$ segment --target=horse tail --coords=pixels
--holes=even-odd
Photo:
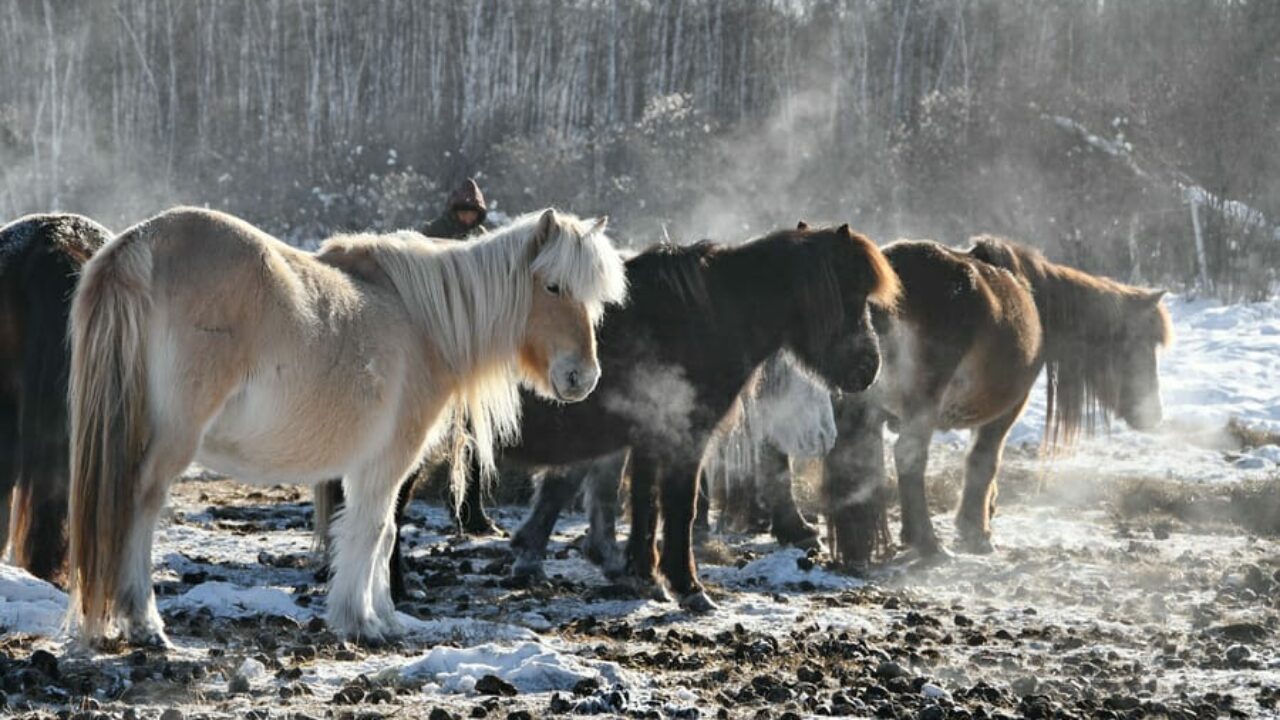
[[[125,557],[127,536],[136,519],[141,488],[139,474],[149,438],[146,342],[151,306],[152,251],[146,239],[127,233],[109,244],[87,264],[71,309],[71,367],[69,392],[71,424],[71,464],[69,586],[68,626],[79,628],[82,637],[91,644],[104,638],[116,613],[123,567],[133,559]]]
[[[22,395],[41,400],[21,403],[18,418],[18,470],[12,506],[11,544],[15,563],[40,578],[52,581],[62,574],[67,548],[65,527],[69,481],[66,464],[68,439],[66,398],[69,352],[66,341],[70,297],[81,265],[66,253],[34,246],[22,282],[22,295],[27,304],[22,364]]]

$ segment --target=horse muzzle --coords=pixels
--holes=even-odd
[[[550,374],[551,384],[558,401],[570,403],[582,401],[596,388],[600,375],[599,365],[594,362],[584,362],[568,356],[562,356],[553,363]]]

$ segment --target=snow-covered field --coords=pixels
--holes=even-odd
[[[835,572],[799,550],[778,548],[765,536],[715,538],[700,556],[702,576],[721,609],[709,616],[692,615],[612,586],[573,547],[586,525],[580,513],[561,519],[547,562],[548,584],[524,588],[509,581],[510,562],[504,538],[459,540],[438,503],[415,502],[405,534],[411,582],[423,592],[400,608],[411,632],[407,640],[376,651],[339,642],[322,625],[324,593],[311,566],[308,495],[296,488],[261,489],[195,477],[175,487],[172,516],[156,538],[157,590],[175,650],[91,656],[68,645],[58,630],[66,595],[8,566],[0,565],[0,715],[71,709],[154,717],[169,708],[194,716],[397,717],[521,717],[557,712],[690,717],[722,713],[734,717],[834,714],[905,717],[1197,716],[1270,715],[1280,691],[1280,541],[1240,519],[1267,514],[1265,489],[1280,479],[1280,446],[1241,448],[1223,428],[1232,417],[1263,433],[1280,429],[1280,301],[1227,307],[1175,299],[1170,304],[1178,338],[1161,360],[1166,421],[1161,431],[1146,436],[1119,426],[1052,460],[1036,456],[1045,400],[1040,392],[1012,436],[994,528],[997,553],[924,567],[889,561],[863,580]],[[929,468],[937,522],[944,539],[952,534],[948,506],[962,471],[963,433],[939,434]],[[522,519],[522,508],[502,507],[496,517],[510,530]]]

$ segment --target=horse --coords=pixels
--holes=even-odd
[[[885,479],[882,428],[892,418],[900,434],[893,448],[902,514],[901,541],[925,558],[943,553],[929,516],[924,481],[930,439],[935,430],[969,428],[973,436],[966,460],[964,489],[957,515],[958,548],[979,554],[992,552],[990,521],[996,494],[995,480],[1008,432],[1022,412],[1040,371],[1047,371],[1048,397],[1044,441],[1047,446],[1068,444],[1116,414],[1136,430],[1150,430],[1162,420],[1157,353],[1172,340],[1171,322],[1160,291],[1135,287],[1050,262],[1037,250],[991,236],[978,236],[967,251],[953,250],[929,241],[900,241],[883,250],[905,289],[896,313],[878,313],[874,319],[885,357],[883,377],[867,394],[844,398],[837,412],[840,435],[827,463],[840,489],[828,501],[837,533],[837,551],[852,565],[868,562],[876,529],[874,495]],[[860,487],[852,487],[853,476],[867,479]]]
[[[71,478],[68,624],[89,645],[102,645],[113,631],[130,644],[168,645],[150,582],[152,538],[171,481],[194,460],[223,474],[269,484],[343,478],[348,507],[335,524],[335,556],[327,612],[328,626],[342,636],[374,645],[401,632],[386,576],[396,488],[418,459],[452,428],[454,445],[474,453],[491,472],[494,442],[512,441],[519,430],[520,380],[555,402],[576,403],[591,394],[600,376],[594,329],[607,304],[623,300],[627,288],[622,262],[605,233],[604,219],[590,223],[551,210],[522,217],[500,231],[468,244],[428,244],[417,233],[339,236],[326,241],[317,254],[296,250],[239,218],[213,211],[179,207],[144,221],[110,240],[86,265],[71,308]],[[455,430],[470,426],[474,437],[462,438]]]
[[[656,532],[658,497],[665,524],[661,571],[683,608],[706,612],[715,608],[699,581],[691,547],[697,500],[697,470],[713,432],[761,361],[786,348],[806,370],[829,386],[856,392],[867,388],[879,373],[880,357],[868,307],[894,303],[899,289],[896,277],[874,242],[844,226],[784,230],[732,247],[705,241],[685,246],[658,244],[626,261],[626,273],[631,295],[627,305],[608,312],[599,330],[602,385],[584,404],[560,405],[533,400],[525,404],[521,441],[503,450],[505,460],[536,466],[561,466],[630,448],[632,530],[628,545],[628,579],[640,592],[666,598],[658,583]]]
[[[69,441],[66,403],[69,350],[66,340],[70,299],[83,264],[111,235],[110,231],[88,218],[70,214],[27,215],[0,228],[0,556],[10,546],[14,563],[42,579],[59,583],[63,574],[67,543],[65,529],[69,483],[67,464]]]
[[[752,504],[760,494],[773,513],[773,531],[781,544],[816,545],[817,533],[800,515],[791,496],[790,476],[786,473],[785,456],[821,457],[835,442],[835,425],[828,390],[805,373],[783,352],[765,360],[712,437],[699,471],[702,478],[717,478],[733,485],[730,492],[745,495]],[[615,534],[619,487],[626,472],[627,451],[620,451],[591,461],[586,468],[557,468],[547,472],[540,483],[529,515],[511,539],[514,577],[535,580],[543,578],[542,560],[557,518],[584,486],[589,528],[583,543],[584,556],[602,567],[608,578],[622,577],[626,559],[617,549]],[[766,466],[767,477],[756,478],[757,457],[769,448],[784,454],[780,473],[775,465]],[[700,489],[697,523],[707,521],[709,510],[703,485]]]

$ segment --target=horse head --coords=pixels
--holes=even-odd
[[[1116,338],[1115,359],[1116,387],[1113,410],[1131,427],[1137,430],[1149,430],[1161,422],[1163,413],[1159,384],[1158,351],[1171,341],[1171,328],[1168,313],[1161,301],[1165,290],[1139,292],[1125,299],[1127,310],[1120,336]]]
[[[524,333],[519,343],[520,366],[526,379],[540,395],[562,402],[575,402],[585,399],[595,387],[601,374],[596,352],[595,328],[606,304],[620,302],[625,298],[626,285],[623,261],[605,232],[607,217],[586,223],[573,216],[547,209],[538,219],[531,238],[531,299]]]

